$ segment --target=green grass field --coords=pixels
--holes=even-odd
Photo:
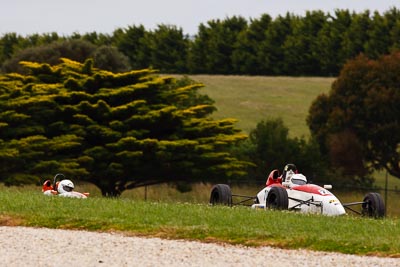
[[[229,76],[193,75],[189,78],[202,83],[206,86],[199,92],[206,94],[216,101],[216,106],[218,110],[215,115],[215,118],[223,118],[230,117],[238,119],[237,127],[248,133],[250,130],[255,128],[258,122],[272,118],[281,117],[290,131],[290,136],[294,137],[309,136],[309,131],[305,121],[311,103],[318,95],[328,92],[334,79],[332,78],[300,77],[275,77],[253,76]]]
[[[387,256],[400,256],[400,228],[398,219],[375,220],[350,216],[330,217],[319,215],[307,215],[290,212],[255,210],[244,207],[211,206],[206,204],[156,202],[135,200],[123,198],[110,198],[93,197],[86,199],[71,199],[53,196],[45,196],[39,192],[24,188],[0,188],[0,225],[42,227],[64,229],[84,229],[92,231],[123,232],[128,235],[137,235],[154,236],[165,238],[198,240],[205,242],[222,242],[252,246],[269,245],[278,247],[295,249],[301,248],[324,251],[334,251],[353,254]]]

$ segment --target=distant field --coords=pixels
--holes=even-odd
[[[230,117],[238,119],[237,127],[248,133],[252,129],[254,129],[258,122],[272,118],[281,117],[286,125],[289,129],[289,136],[294,137],[309,136],[309,131],[305,121],[311,103],[318,95],[329,91],[334,78],[304,77],[275,77],[253,76],[233,76],[211,75],[190,75],[189,77],[204,84],[206,87],[199,92],[206,94],[216,101],[216,106],[218,110],[215,114],[215,118],[223,118]]]

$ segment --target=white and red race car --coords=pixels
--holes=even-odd
[[[52,196],[55,195],[63,197],[74,198],[87,198],[89,195],[89,193],[82,193],[75,191],[74,190],[74,185],[72,181],[68,179],[65,179],[65,176],[60,173],[55,175],[53,179],[53,183],[49,180],[44,181],[43,185],[42,186],[42,191],[44,195]],[[62,179],[59,182],[58,179]]]
[[[351,211],[360,215],[377,218],[381,218],[385,216],[385,206],[382,198],[379,193],[367,193],[362,201],[349,203],[341,203],[336,196],[329,191],[332,187],[331,185],[324,185],[323,187],[313,184],[308,184],[306,178],[303,174],[299,174],[292,170],[289,170],[280,177],[278,170],[273,170],[268,177],[265,188],[258,192],[257,196],[245,196],[232,194],[229,185],[223,184],[214,185],[211,190],[210,201],[211,204],[216,204],[233,205],[244,204],[249,201],[253,201],[252,208],[287,210],[298,211],[304,213],[316,213],[333,216],[346,214],[346,209]],[[350,207],[361,204],[361,212]],[[238,202],[234,203],[233,198],[241,200]]]

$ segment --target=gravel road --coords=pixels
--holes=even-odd
[[[251,248],[240,246],[224,245],[178,240],[168,240],[156,238],[130,237],[114,233],[102,233],[83,231],[59,230],[40,228],[14,227],[1,226],[0,231],[0,252],[1,266],[89,266],[163,266],[280,266],[377,266],[400,266],[400,259],[372,257],[365,257],[332,253],[316,252],[304,250],[287,250],[268,247]]]

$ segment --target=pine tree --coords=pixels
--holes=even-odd
[[[21,62],[30,71],[30,75],[11,74],[0,76],[0,158],[3,162],[0,175],[7,184],[31,182],[39,175],[51,175],[57,172],[63,172],[85,181],[92,183],[99,187],[104,196],[117,196],[127,189],[159,183],[184,181],[188,182],[205,181],[236,177],[244,174],[248,163],[240,161],[228,152],[229,147],[246,138],[234,125],[235,119],[214,120],[210,116],[215,109],[212,100],[197,92],[203,85],[188,79],[177,79],[170,77],[156,75],[152,69],[146,69],[115,74],[111,72],[93,68],[91,59],[83,64],[63,58],[62,63],[53,66],[31,62]]]

